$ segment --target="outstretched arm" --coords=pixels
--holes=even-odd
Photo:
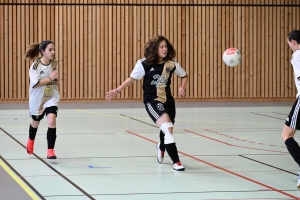
[[[132,84],[135,80],[131,79],[133,78],[129,78],[127,79],[118,87],[117,88],[110,91],[106,93],[106,100],[110,100],[116,97],[118,93],[119,93],[124,89]]]

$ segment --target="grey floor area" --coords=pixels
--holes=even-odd
[[[142,103],[110,102],[106,103],[87,103],[83,104],[69,103],[60,103],[57,121],[57,140],[55,149],[58,159],[54,160],[46,160],[47,146],[46,136],[47,126],[47,119],[43,120],[39,126],[35,144],[35,150],[33,155],[27,155],[25,148],[28,136],[28,127],[30,122],[28,104],[0,104],[0,156],[21,180],[22,184],[17,183],[5,169],[0,166],[0,194],[13,193],[16,197],[3,199],[29,199],[29,191],[36,195],[31,199],[70,200],[100,199],[105,200],[148,200],[153,199],[162,200],[235,199],[298,199],[300,192],[296,186],[299,168],[289,154],[281,138],[281,132],[286,118],[294,102],[248,102],[178,102],[176,121],[174,128],[174,133],[179,154],[182,164],[186,167],[186,171],[180,172],[172,170],[172,162],[167,154],[162,164],[158,163],[156,159],[157,152],[155,146],[158,141],[159,130],[151,120],[147,114]],[[300,136],[296,134],[295,140],[300,142]]]

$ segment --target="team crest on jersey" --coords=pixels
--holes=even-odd
[[[164,107],[162,103],[158,103],[157,106],[156,106],[159,111],[163,111],[164,109]]]
[[[172,68],[167,67],[166,70],[167,73],[170,73],[171,69]]]

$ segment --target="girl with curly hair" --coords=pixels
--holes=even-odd
[[[147,113],[160,129],[160,142],[156,145],[157,151],[157,159],[159,163],[163,162],[165,149],[166,150],[173,162],[173,169],[179,171],[186,170],[181,163],[179,158],[173,131],[173,126],[175,122],[176,109],[175,106],[175,101],[171,93],[170,84],[171,86],[171,80],[173,73],[182,78],[181,86],[178,90],[179,95],[184,96],[188,78],[187,74],[183,68],[174,60],[176,53],[172,45],[166,37],[160,35],[148,41],[145,46],[144,57],[138,60],[128,79],[123,82],[120,86],[106,93],[106,99],[110,100],[114,98],[124,89],[133,83],[134,81],[143,79],[143,99]]]

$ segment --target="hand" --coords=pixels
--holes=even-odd
[[[118,93],[116,89],[112,90],[106,93],[106,98],[105,96],[106,100],[110,101],[108,100],[110,100],[117,96]]]
[[[184,96],[185,96],[186,92],[184,88],[182,87],[180,87],[178,91],[179,95]]]
[[[52,80],[54,80],[58,79],[58,71],[56,70],[54,70],[50,76],[51,81]]]

